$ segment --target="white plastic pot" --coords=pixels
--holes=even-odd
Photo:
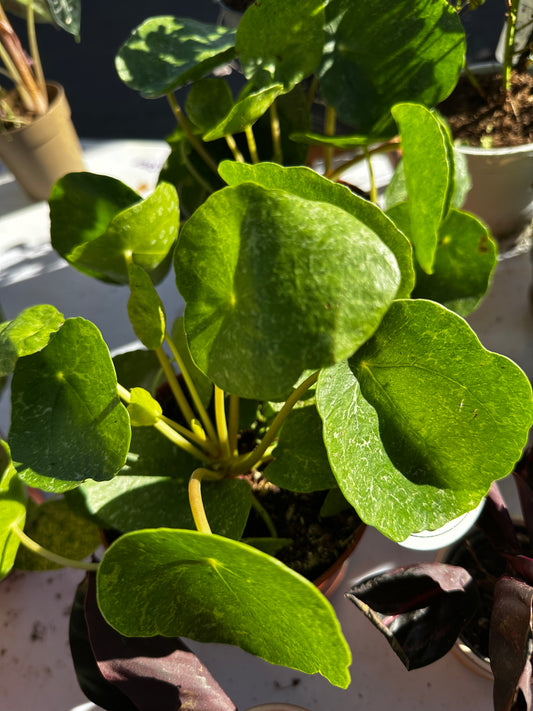
[[[533,143],[519,146],[492,148],[464,146],[456,146],[456,150],[465,155],[472,181],[472,187],[467,196],[464,209],[481,218],[489,227],[494,237],[501,239],[518,235],[533,218]],[[500,65],[493,63],[482,63],[470,67],[472,72],[479,75],[491,73],[500,70]]]

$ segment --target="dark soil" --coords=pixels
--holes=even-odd
[[[466,77],[462,77],[453,93],[438,108],[449,122],[454,139],[460,140],[464,144],[475,146],[482,146],[486,148],[522,145],[533,141],[533,76],[526,72],[522,73],[513,72],[511,88],[506,96],[501,87],[501,75],[486,75],[477,77],[482,89],[484,97],[476,91]]]
[[[296,493],[281,489],[259,475],[249,477],[256,497],[270,516],[280,538],[290,538],[293,543],[277,552],[276,557],[297,572],[314,581],[333,564],[341,556],[353,539],[355,531],[362,522],[351,507],[333,516],[321,517],[320,512],[327,492]],[[252,509],[243,538],[270,535],[262,518]]]

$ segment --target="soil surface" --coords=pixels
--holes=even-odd
[[[477,92],[466,77],[462,77],[453,93],[438,108],[449,122],[454,138],[467,145],[491,148],[522,145],[533,141],[533,76],[527,72],[519,73],[514,71],[510,90],[506,95],[501,86],[501,74],[477,76],[484,96]]]

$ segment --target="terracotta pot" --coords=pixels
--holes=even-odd
[[[30,198],[37,200],[47,200],[53,185],[58,179],[67,173],[85,170],[80,143],[71,120],[70,109],[62,86],[50,82],[47,86],[49,101],[49,108],[47,113],[25,126],[0,133],[0,157]]]
[[[475,147],[459,145],[455,148],[466,157],[472,181],[472,185],[463,208],[481,218],[489,227],[494,237],[501,239],[518,235],[533,218],[533,144],[529,143],[521,146],[490,148]],[[483,63],[471,66],[472,73],[480,75],[494,73],[501,68],[497,63]]]

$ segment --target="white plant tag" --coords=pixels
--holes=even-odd
[[[517,22],[515,34],[513,65],[518,59],[519,55],[525,47],[528,40],[533,30],[533,0],[521,0],[517,13]],[[501,64],[503,63],[505,48],[506,25],[504,23],[495,53],[496,60]]]

